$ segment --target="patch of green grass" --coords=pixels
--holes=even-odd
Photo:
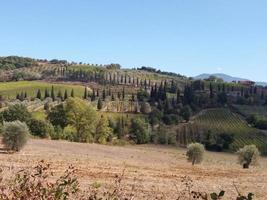
[[[34,119],[41,120],[45,120],[47,115],[46,114],[44,110],[42,110],[38,111],[32,112],[32,115]]]
[[[84,92],[84,86],[56,83],[51,83],[39,81],[20,81],[16,82],[10,82],[0,83],[0,95],[7,99],[15,99],[17,94],[19,94],[22,92],[27,92],[27,96],[33,98],[31,97],[36,97],[36,95],[39,88],[42,92],[42,96],[44,96],[45,89],[48,89],[50,94],[51,92],[52,84],[54,87],[54,91],[56,96],[60,89],[62,93],[64,96],[64,91],[67,90],[69,95],[70,95],[72,88],[74,91],[74,93],[76,97],[82,97]]]

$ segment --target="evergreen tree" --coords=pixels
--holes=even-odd
[[[50,96],[48,91],[46,87],[45,92],[45,98],[48,98]]]
[[[111,97],[111,101],[115,101],[114,94],[112,93]]]
[[[214,96],[213,87],[211,82],[210,84],[210,98],[212,99]]]
[[[84,94],[83,98],[86,99],[87,99],[88,91],[87,92],[87,88],[86,86],[84,90]]]
[[[181,103],[181,99],[180,90],[178,88],[177,92],[176,103],[179,104]]]
[[[96,98],[95,91],[93,88],[92,94],[91,101],[95,101]]]
[[[126,99],[125,98],[125,88],[123,86],[122,96],[122,100]]]
[[[64,100],[68,99],[68,93],[67,89],[65,89],[64,96]]]
[[[63,96],[61,90],[59,90],[57,96],[59,98],[62,100],[63,100]]]
[[[51,93],[51,97],[53,100],[54,102],[55,100],[55,95],[54,90],[54,86],[52,86]]]
[[[106,92],[104,88],[102,92],[102,98],[104,102],[106,98]]]
[[[41,99],[42,98],[40,89],[38,89],[37,93],[36,98]]]
[[[71,97],[74,98],[74,90],[72,88],[71,93]]]
[[[25,91],[24,95],[24,99],[27,99],[27,92]]]
[[[102,102],[101,98],[98,99],[97,108],[99,110],[101,110],[103,106],[103,102]]]

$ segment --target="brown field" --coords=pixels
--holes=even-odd
[[[0,167],[4,170],[5,178],[12,176],[17,171],[23,168],[30,168],[34,166],[41,160],[51,163],[54,173],[60,175],[69,165],[73,165],[78,169],[77,173],[79,178],[80,185],[84,188],[95,182],[107,187],[112,183],[116,174],[121,174],[125,168],[125,175],[122,183],[128,186],[136,185],[136,189],[137,199],[151,199],[150,194],[163,196],[167,199],[175,199],[176,193],[184,187],[181,184],[181,177],[186,175],[191,177],[194,182],[194,189],[198,191],[217,192],[224,189],[226,192],[226,199],[233,199],[236,193],[233,182],[241,192],[251,192],[256,195],[256,199],[263,200],[267,200],[267,158],[261,158],[259,166],[244,170],[236,162],[236,155],[231,154],[207,152],[204,162],[200,165],[194,166],[187,162],[185,156],[185,150],[172,147],[149,145],[118,147],[120,146],[109,146],[93,144],[86,144],[72,143],[64,141],[56,141],[32,139],[21,152],[13,154],[0,153]]]

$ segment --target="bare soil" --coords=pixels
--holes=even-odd
[[[233,199],[236,193],[233,183],[236,185],[241,193],[246,193],[251,192],[256,195],[256,199],[263,200],[267,200],[267,158],[261,158],[258,166],[245,170],[238,165],[236,155],[223,153],[217,153],[207,152],[203,164],[193,166],[187,162],[185,155],[185,150],[174,147],[169,147],[156,145],[126,146],[121,147],[93,144],[87,144],[73,143],[65,141],[56,141],[32,139],[21,152],[13,154],[7,154],[3,151],[0,151],[0,167],[4,170],[5,178],[8,178],[21,169],[34,167],[41,159],[50,163],[54,172],[59,175],[70,165],[74,165],[77,169],[80,184],[84,189],[91,184],[96,182],[106,187],[112,183],[115,176],[121,174],[125,168],[125,174],[123,180],[124,184],[130,186],[135,184],[138,195],[138,199],[148,199],[149,194],[164,196],[168,199],[173,199],[179,190],[183,188],[181,181],[181,176],[188,176],[192,178],[194,183],[194,189],[198,191],[217,192],[224,189],[226,192],[226,199]]]

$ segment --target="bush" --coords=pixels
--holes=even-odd
[[[237,152],[238,154],[238,161],[243,167],[244,168],[249,168],[250,165],[254,165],[257,164],[258,160],[260,154],[258,148],[254,145],[247,145],[245,146]]]
[[[29,128],[30,130],[33,135],[38,136],[42,138],[46,138],[49,137],[50,134],[53,134],[54,130],[53,126],[49,123],[45,121],[41,120],[33,119],[31,120],[30,120],[29,124]]]
[[[19,121],[28,123],[30,120],[32,116],[31,115],[25,106],[20,104],[16,104],[16,105],[9,106],[9,108],[7,110],[3,111],[3,120],[9,122],[19,120]]]
[[[164,115],[162,119],[165,124],[168,125],[178,124],[179,120],[179,117],[177,115],[173,114],[166,114],[168,115]]]
[[[7,148],[14,151],[18,151],[22,149],[27,142],[27,139],[29,132],[27,125],[23,122],[18,121],[14,121],[12,122],[6,122],[4,123],[3,132],[3,137],[2,141],[6,148]]]
[[[190,117],[192,112],[190,106],[186,106],[182,108],[181,111],[180,115],[182,116],[184,120],[189,121]]]
[[[67,116],[66,111],[63,105],[64,104],[60,104],[52,108],[50,112],[49,112],[47,117],[50,122],[55,126],[60,126],[63,130],[67,125]]]
[[[188,161],[193,163],[192,164],[192,165],[197,164],[202,162],[204,155],[205,149],[203,145],[199,143],[191,143],[193,144],[189,144],[187,148],[188,149],[186,155],[188,157]]]
[[[130,129],[130,139],[132,139],[135,143],[139,144],[143,144],[148,142],[149,140],[149,124],[144,121],[144,120],[140,118],[135,118],[137,119],[133,119],[132,122]]]

